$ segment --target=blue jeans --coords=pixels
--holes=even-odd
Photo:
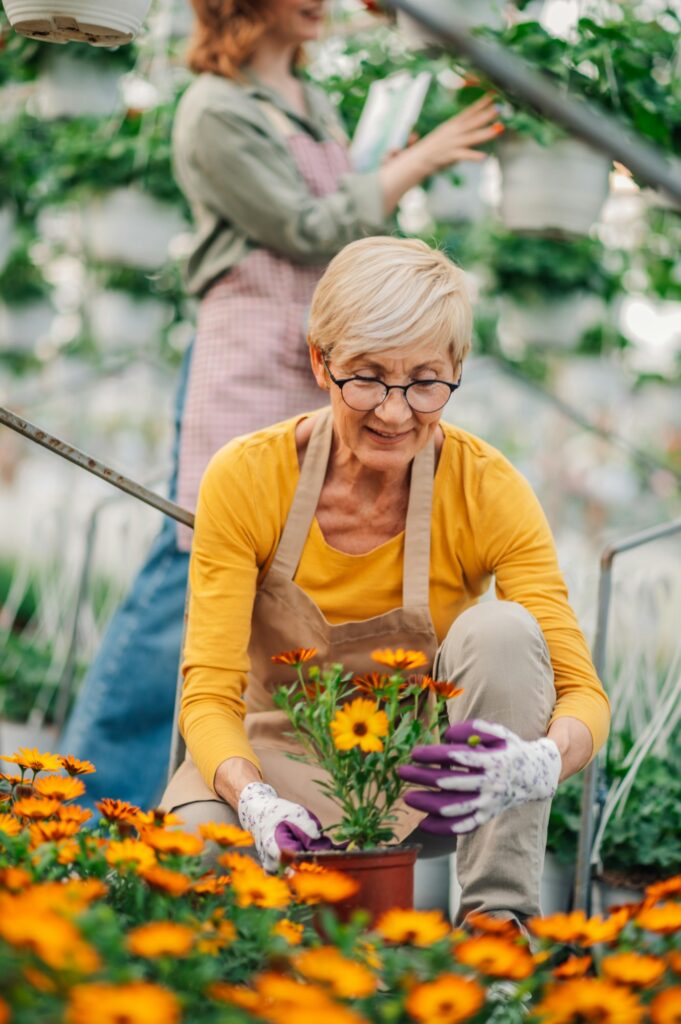
[[[103,797],[122,798],[146,809],[155,805],[164,790],[168,762],[178,667],[180,658],[189,555],[177,549],[175,522],[167,517],[127,597],[109,623],[100,648],[80,688],[73,711],[59,740],[59,752],[94,762],[98,772],[84,777],[88,794],[78,803],[91,806]],[[182,365],[175,406],[175,435],[170,495],[175,496],[180,427],[190,360],[190,349]]]

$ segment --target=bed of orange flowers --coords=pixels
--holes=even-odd
[[[333,903],[347,896],[353,883],[343,875],[308,864],[280,877],[265,874],[250,855],[250,834],[226,825],[206,825],[200,837],[183,831],[180,819],[156,810],[146,812],[117,800],[101,800],[95,817],[77,804],[93,765],[30,749],[3,759],[17,765],[18,775],[0,774],[0,1024],[364,1024],[456,1024],[460,1021],[536,1022],[540,1024],[679,1024],[681,1020],[681,876],[650,886],[642,902],[621,907],[605,918],[589,918],[578,912],[530,921],[531,943],[507,923],[478,914],[464,929],[452,928],[438,911],[391,910],[369,930],[361,917],[342,925],[334,917]],[[323,919],[323,940],[312,925],[313,914]]]

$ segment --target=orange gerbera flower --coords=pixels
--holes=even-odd
[[[173,922],[165,921],[155,921],[134,928],[127,935],[127,945],[130,951],[135,955],[147,958],[154,958],[167,956],[174,957],[182,957],[187,955],[193,946],[196,936],[195,931],[188,926]]]
[[[183,819],[173,813],[167,812],[160,808],[155,808],[148,811],[140,811],[137,816],[137,822],[138,826],[164,828],[178,826],[184,823]]]
[[[302,951],[293,958],[294,967],[307,979],[328,985],[333,993],[338,997],[352,999],[368,997],[377,990],[377,978],[365,965],[344,956],[334,946],[322,946]]]
[[[34,790],[39,794],[45,797],[55,799],[62,801],[68,801],[77,798],[85,793],[85,784],[79,779],[68,777],[48,775],[36,780],[34,784]]]
[[[304,926],[287,918],[284,918],[277,922],[272,929],[273,934],[277,935],[285,940],[289,945],[296,946],[301,943],[304,931]]]
[[[645,893],[647,898],[652,898],[657,901],[666,897],[675,895],[681,897],[681,874],[673,877],[654,883],[646,887]]]
[[[54,913],[32,910],[29,904],[25,909],[18,903],[13,913],[4,913],[0,922],[0,934],[6,942],[18,949],[30,950],[46,964],[56,970],[69,970],[82,974],[91,974],[102,966],[96,950],[84,941],[78,930],[72,923]]]
[[[252,871],[234,872],[231,877],[231,884],[236,896],[236,902],[240,907],[255,906],[277,908],[287,907],[291,901],[291,894],[286,882],[282,879],[266,875],[262,870],[258,875]]]
[[[483,974],[515,980],[523,980],[533,973],[535,965],[532,957],[527,948],[514,943],[503,937],[487,935],[473,937],[457,944],[454,948],[454,955],[459,962],[474,969]]]
[[[580,939],[582,945],[589,946],[612,942],[618,937],[631,918],[631,911],[629,907],[623,907],[619,909],[611,911],[609,915],[592,917],[586,920]]]
[[[398,648],[394,649],[387,648],[374,650],[371,654],[372,659],[379,663],[396,669],[411,670],[419,668],[428,664],[428,658],[423,652]]]
[[[17,818],[10,814],[6,813],[0,813],[0,833],[3,833],[8,836],[17,836],[22,830],[22,825]]]
[[[317,653],[317,648],[301,648],[303,647],[284,652],[271,656],[272,663],[295,666],[299,666],[315,657]]]
[[[14,755],[0,755],[0,759],[8,762],[17,764],[20,768],[31,770],[35,773],[42,771],[58,771],[62,767],[61,758],[50,753],[40,753],[37,748],[30,748],[22,747]]]
[[[634,952],[620,952],[604,957],[601,962],[601,972],[610,980],[637,987],[646,987],[654,985],[665,973],[666,966],[664,960],[656,956],[641,954]]]
[[[634,994],[624,987],[603,979],[577,979],[551,984],[545,991],[544,998],[535,1006],[532,1015],[541,1018],[541,1024],[586,1024],[591,1021],[595,1024],[637,1024],[644,1018],[644,1009]]]
[[[431,1024],[456,1024],[471,1017],[483,1006],[485,999],[484,990],[476,981],[452,974],[442,974],[437,980],[416,985],[410,992],[406,1001],[406,1009],[414,1019]]]
[[[89,761],[85,760],[81,760],[70,755],[60,757],[61,765],[68,775],[73,776],[84,774],[88,774],[96,772],[95,766]]]
[[[8,867],[0,868],[0,888],[5,889],[11,892],[17,892],[27,888],[32,882],[32,877],[27,871],[19,867],[10,866]]]
[[[392,687],[396,687],[398,693],[403,691],[409,686],[409,681],[404,679],[393,682],[393,677],[385,673],[373,672],[366,673],[368,674],[355,676],[352,681],[359,690],[375,699],[380,700],[386,698],[386,691]]]
[[[253,857],[236,852],[229,851],[219,855],[217,859],[218,864],[224,867],[230,872],[254,872],[257,874],[262,874],[262,869],[259,863]]]
[[[96,806],[102,816],[109,822],[119,824],[137,825],[140,808],[126,801],[108,798],[104,798],[96,803]]]
[[[481,912],[473,912],[466,916],[466,925],[477,931],[492,935],[503,936],[509,938],[513,938],[519,936],[519,929],[515,919],[503,919]]]
[[[570,957],[560,965],[553,969],[552,973],[554,977],[565,980],[585,977],[593,963],[591,955],[586,955],[581,957],[573,956]]]
[[[220,895],[224,893],[230,881],[229,875],[217,876],[209,872],[193,883],[191,887],[194,892],[204,895]]]
[[[427,947],[440,940],[450,933],[450,929],[440,910],[412,910],[395,908],[384,913],[376,923],[375,930],[387,941],[395,943]]]
[[[363,698],[358,698],[338,709],[329,726],[336,748],[345,751],[358,747],[364,752],[381,752],[384,746],[380,738],[388,734],[389,723],[386,713],[379,709],[377,702]]]
[[[212,841],[221,846],[228,847],[247,847],[252,846],[254,842],[253,837],[250,832],[244,830],[234,825],[226,824],[221,824],[210,822],[199,826],[199,830],[203,838],[208,841]]]
[[[60,803],[57,814],[58,819],[63,822],[75,822],[82,825],[92,817],[92,813],[89,809],[76,805],[65,805]]]
[[[78,833],[80,826],[77,821],[71,821],[51,820],[49,821],[42,821],[31,824],[29,829],[31,840],[31,846],[36,847],[44,843],[51,842],[55,842],[72,837]]]
[[[180,872],[171,870],[159,865],[153,865],[152,867],[139,869],[138,875],[152,888],[173,896],[180,896],[189,890],[192,884],[190,879]]]
[[[166,989],[149,982],[138,981],[119,985],[101,982],[76,986],[70,992],[65,1024],[140,1024],[179,1024],[181,1014],[180,1005],[175,995]]]
[[[673,986],[658,994],[652,1001],[649,1008],[650,1014],[650,1019],[653,1024],[678,1024],[681,1020],[681,986]]]
[[[13,813],[18,817],[34,820],[42,820],[50,818],[56,813],[60,806],[60,802],[42,797],[34,797],[30,796],[21,798],[16,800],[13,807]]]
[[[545,938],[554,942],[563,943],[577,942],[581,940],[586,922],[586,916],[583,911],[579,910],[568,913],[557,913],[541,918],[531,918],[527,923],[529,930],[539,938]]]
[[[297,865],[297,869],[287,880],[296,901],[307,904],[334,903],[347,899],[356,894],[359,888],[359,883],[354,879],[340,872],[331,870],[324,870],[320,872],[304,870],[302,865]]]
[[[204,845],[203,841],[199,836],[179,830],[171,831],[166,831],[162,829],[142,829],[140,835],[141,839],[160,854],[171,854],[189,856],[195,856],[201,853]]]
[[[431,691],[437,696],[447,699],[452,699],[464,692],[463,688],[457,687],[454,682],[446,681],[436,681],[429,675],[424,675],[421,680],[421,689]]]
[[[116,867],[119,871],[124,869],[145,870],[153,866],[156,862],[156,853],[146,842],[127,838],[119,841],[111,841],[105,853],[106,860],[112,867]]]
[[[644,908],[635,918],[635,923],[641,928],[647,931],[658,932],[664,934],[670,934],[681,929],[681,903],[664,902],[651,907]]]

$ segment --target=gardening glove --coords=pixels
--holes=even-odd
[[[411,753],[412,763],[398,768],[400,778],[429,788],[425,790],[409,790],[404,798],[408,806],[427,812],[419,827],[426,831],[441,835],[465,833],[473,831],[503,811],[523,803],[551,798],[555,794],[562,765],[560,753],[555,743],[546,737],[531,741],[524,740],[503,726],[477,719],[451,725],[445,732],[443,744],[415,747]]]
[[[330,848],[331,842],[321,836],[321,824],[318,818],[299,804],[279,798],[273,787],[261,782],[252,782],[242,790],[238,805],[238,815],[241,826],[251,832],[263,867],[268,871],[276,871],[280,863],[281,851],[285,849],[296,850]],[[313,841],[322,842],[323,846],[309,846]]]

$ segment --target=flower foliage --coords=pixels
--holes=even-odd
[[[0,822],[0,1024],[319,1024],[451,1024],[494,1021],[548,1024],[676,1024],[681,1018],[681,875],[651,884],[641,901],[616,908],[609,916],[590,918],[580,911],[529,921],[535,947],[511,923],[480,913],[469,917],[466,931],[452,926],[441,912],[393,908],[368,928],[361,913],[345,924],[337,920],[332,907],[356,892],[357,884],[346,875],[304,861],[276,876],[266,874],[251,855],[249,833],[222,825],[203,826],[203,839],[218,849],[215,870],[208,870],[204,840],[183,830],[179,817],[114,801],[101,801],[99,819],[85,820],[72,801],[82,794],[67,783],[82,772],[55,775],[53,756],[33,751],[14,760],[19,774],[0,776],[3,811]],[[72,835],[62,836],[63,814],[71,809]],[[357,747],[341,753],[370,758]]]
[[[434,682],[431,677],[410,674],[428,664],[423,652],[403,649],[382,649],[372,652],[373,660],[391,670],[354,676],[338,664],[322,668],[312,664],[304,674],[303,661],[310,659],[310,649],[301,649],[272,657],[274,662],[293,666],[298,677],[289,684],[281,686],[274,695],[275,702],[286,714],[301,748],[301,755],[291,755],[321,768],[318,785],[339,807],[339,822],[332,830],[334,840],[359,848],[368,848],[394,840],[395,807],[407,785],[398,777],[397,767],[407,762],[414,745],[435,741],[440,708],[445,700],[461,693],[454,684]]]

